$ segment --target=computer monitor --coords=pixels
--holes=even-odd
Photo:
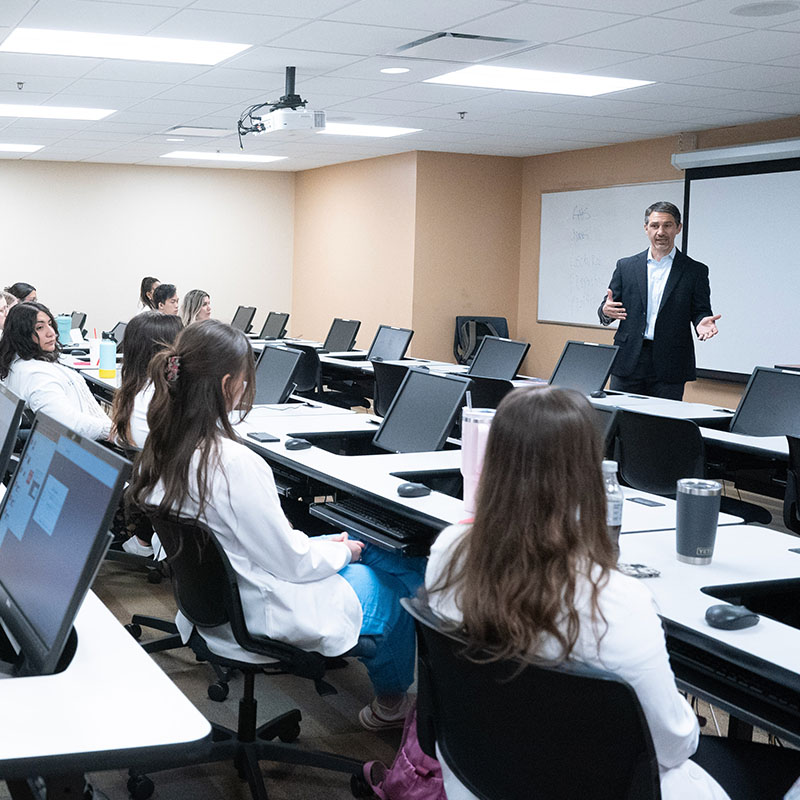
[[[239,305],[231,322],[231,326],[246,333],[251,329],[251,323],[256,311],[255,307],[240,306]]]
[[[289,317],[289,313],[269,312],[265,322],[259,335],[259,339],[265,339],[270,340],[283,338],[285,334],[287,322]]]
[[[16,675],[50,674],[57,670],[60,658],[70,637],[74,618],[90,586],[111,540],[108,529],[119,502],[130,463],[118,455],[41,414],[37,414],[16,473],[5,495],[0,513],[0,618],[4,627],[2,648],[4,660],[14,662],[4,669]]]
[[[82,330],[84,326],[86,319],[86,314],[82,312],[72,312],[71,317],[71,328],[73,329]]]
[[[413,330],[384,325],[380,325],[373,340],[367,355],[367,360],[381,360],[386,361],[399,360],[403,358],[413,335]]]
[[[463,376],[434,373],[412,368],[407,372],[373,440],[373,444],[388,452],[403,453],[436,451],[442,448],[452,428],[456,415],[463,404],[470,380]]]
[[[531,344],[524,342],[486,335],[482,340],[467,374],[472,376],[511,380],[516,376],[518,370],[528,351]]]
[[[15,446],[25,401],[0,383],[0,481],[4,478]]]
[[[255,369],[256,389],[254,403],[258,405],[284,403],[292,393],[296,385],[293,380],[303,355],[302,351],[279,345],[266,345],[259,356]]]
[[[127,326],[127,322],[120,321],[112,328],[110,332],[112,336],[117,343],[117,349],[120,350],[123,343],[125,333]]]
[[[800,436],[800,372],[759,366],[754,369],[730,425],[731,432],[756,436]]]
[[[565,346],[549,382],[552,386],[574,389],[585,394],[601,390],[605,386],[618,351],[618,347],[614,345],[605,345],[575,341],[568,341]]]
[[[337,352],[345,352],[353,349],[358,331],[361,323],[359,320],[355,320],[335,318],[328,333],[322,348],[324,351],[332,353]]]

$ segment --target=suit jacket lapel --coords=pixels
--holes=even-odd
[[[679,251],[676,252],[670,272],[662,297],[659,311],[664,307],[667,300],[683,274],[685,256]]]
[[[641,295],[642,308],[646,311],[648,304],[648,290],[647,267],[647,259],[649,250],[646,250],[637,257],[636,274],[637,280]]]

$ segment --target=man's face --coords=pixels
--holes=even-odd
[[[673,248],[675,239],[682,229],[682,225],[677,224],[675,220],[671,214],[662,212],[652,212],[645,227],[646,232],[651,244],[651,248],[654,253],[658,252],[664,255],[668,254]]]

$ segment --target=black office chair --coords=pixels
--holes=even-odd
[[[455,326],[453,350],[454,357],[459,364],[470,364],[484,336],[488,335],[509,338],[508,324],[506,317],[478,316],[470,316],[457,316],[455,320]]]
[[[596,406],[592,408],[593,414],[593,419],[597,433],[600,437],[602,450],[605,459],[614,459],[614,440],[616,435],[617,425],[617,409],[612,407],[598,407]]]
[[[335,689],[325,681],[326,658],[318,653],[307,651],[265,636],[251,634],[247,629],[236,577],[225,553],[214,534],[204,525],[152,512],[151,521],[168,555],[167,559],[172,571],[173,592],[180,611],[196,626],[187,644],[200,660],[242,673],[244,678],[243,696],[240,700],[237,731],[212,722],[213,740],[207,763],[232,759],[242,777],[247,780],[254,800],[266,800],[267,793],[259,766],[260,760],[297,764],[352,774],[353,793],[364,788],[363,761],[319,751],[301,749],[291,744],[300,736],[300,709],[292,709],[257,727],[257,705],[254,695],[255,675],[267,671],[293,674],[313,680],[320,695],[335,693]],[[261,664],[220,656],[209,649],[198,629],[226,624],[230,625],[234,638],[244,653],[257,654],[264,658]],[[358,647],[346,655],[368,655],[375,651],[375,639],[361,637]],[[132,792],[148,779],[132,774],[129,786]],[[279,737],[280,743],[271,740]]]
[[[787,436],[789,448],[789,465],[787,471],[786,485],[783,508],[784,525],[791,531],[800,534],[800,437]]]
[[[640,413],[619,408],[617,415],[616,452],[621,478],[625,484],[639,490],[671,498],[675,498],[677,481],[682,478],[705,478],[706,472],[705,447],[700,429],[695,422]],[[720,506],[722,512],[742,517],[746,523],[757,522],[766,526],[773,520],[770,512],[763,507],[723,495]]]
[[[516,661],[477,663],[463,656],[464,642],[418,598],[405,598],[400,602],[415,619],[418,639],[418,738],[423,751],[435,757],[435,743],[456,777],[480,800],[527,800],[531,798],[613,800],[656,800],[661,797],[657,761],[648,726],[634,690],[618,676],[584,665],[521,665]]]
[[[291,343],[292,348],[303,352],[293,379],[296,384],[295,394],[311,399],[322,400],[322,375],[319,355],[313,346]]]
[[[376,415],[384,417],[404,378],[409,367],[403,364],[395,364],[372,360],[374,380],[373,401],[373,411]]]

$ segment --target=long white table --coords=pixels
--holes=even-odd
[[[680,419],[686,419],[710,426],[727,426],[734,415],[734,410],[706,404],[681,401],[632,394],[608,392],[605,397],[599,398],[589,397],[591,404],[598,408],[620,408],[654,415]]]

